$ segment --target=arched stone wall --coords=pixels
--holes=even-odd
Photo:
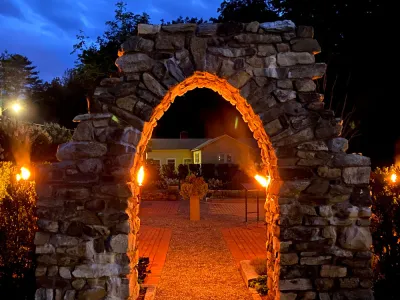
[[[315,63],[314,55],[321,51],[317,41],[313,39],[313,28],[305,26],[296,27],[290,20],[270,23],[228,24],[213,24],[139,25],[138,34],[123,44],[116,63],[121,72],[121,78],[106,78],[96,90],[91,108],[94,113],[75,117],[79,123],[72,142],[60,146],[56,155],[60,162],[42,168],[38,184],[38,224],[40,228],[35,240],[38,263],[36,274],[38,282],[37,299],[75,299],[86,296],[109,297],[113,299],[135,299],[138,294],[137,274],[135,268],[138,258],[136,238],[139,226],[137,198],[136,173],[142,162],[142,155],[156,123],[177,96],[197,87],[206,87],[212,89],[236,106],[249,126],[262,151],[262,157],[272,181],[265,206],[266,214],[269,299],[372,299],[370,253],[371,236],[369,232],[370,200],[368,186],[371,160],[362,156],[346,153],[347,141],[340,137],[341,125],[332,112],[324,109],[323,96],[315,92],[316,85],[313,80],[324,75],[326,65]]]

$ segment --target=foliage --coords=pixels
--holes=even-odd
[[[253,288],[261,295],[267,295],[268,291],[267,284],[267,277],[266,275],[262,275],[258,277],[257,278],[257,279],[253,281],[249,282],[249,287]]]
[[[200,166],[202,165],[198,164],[189,164],[189,168],[190,174],[195,174],[193,175],[199,176],[200,174]]]
[[[216,168],[215,164],[201,164],[201,175],[206,179],[214,178],[216,174],[215,173]]]
[[[37,122],[41,123],[46,122],[54,122],[66,127],[71,128],[77,126],[72,121],[75,116],[79,114],[87,113],[88,109],[86,94],[87,90],[78,75],[79,75],[78,71],[74,69],[68,69],[61,78],[57,77],[50,82],[46,82],[40,86],[36,92],[32,94],[32,100],[36,103],[32,110],[36,110],[36,113],[29,119],[33,122]]]
[[[21,122],[16,119],[6,118],[8,117],[4,117],[0,119],[0,135],[5,139],[10,146],[10,148],[15,160],[19,164],[29,164],[31,151],[33,144],[37,145],[50,144],[52,140],[51,136],[45,131],[43,127],[35,124],[25,123]]]
[[[164,164],[166,165],[162,165],[162,168],[161,172],[162,176],[170,179],[174,179],[177,178],[177,174],[175,170],[175,166],[171,164]]]
[[[62,144],[72,140],[72,131],[56,123],[45,123],[43,128],[49,135],[53,144]]]
[[[143,284],[144,281],[147,276],[147,274],[151,272],[150,270],[147,270],[147,268],[149,264],[149,257],[139,257],[138,266],[137,264],[138,276],[138,282],[139,284]]]
[[[164,178],[165,183],[166,181],[167,186],[175,186],[179,185],[179,179],[177,178]]]
[[[89,37],[86,36],[82,30],[77,36],[77,41],[73,48],[73,53],[77,53],[78,57],[76,64],[76,69],[81,82],[83,82],[89,93],[92,93],[97,84],[104,78],[117,73],[117,69],[115,65],[115,61],[121,45],[128,37],[136,34],[138,24],[143,23],[148,24],[150,19],[148,14],[144,13],[140,14],[135,14],[132,12],[127,11],[127,4],[123,2],[117,2],[115,12],[114,19],[105,23],[107,28],[102,36],[98,36],[95,43],[88,44]]]
[[[222,181],[214,178],[212,178],[207,181],[208,183],[209,189],[212,190],[217,190],[222,188],[224,184],[223,183]]]
[[[186,165],[180,164],[178,167],[178,178],[181,179],[185,179],[189,174],[189,169],[188,165]]]
[[[221,4],[217,11],[220,15],[215,19],[210,19],[214,22],[218,22],[220,23],[227,22],[237,22],[248,23],[253,21],[266,22],[274,21],[278,19],[278,15],[269,0],[224,0]]]
[[[39,72],[35,70],[36,68],[27,57],[19,54],[10,54],[6,51],[0,54],[0,94],[6,99],[16,99],[20,97],[24,97],[29,96],[29,92],[36,89],[42,82],[38,76]]]
[[[257,257],[253,259],[252,259],[250,263],[254,268],[257,274],[260,275],[266,275],[267,269],[267,259],[263,257]]]
[[[34,251],[34,246],[33,242],[36,229],[35,205],[37,198],[35,190],[35,185],[33,181],[16,181],[14,176],[17,172],[15,167],[10,163],[0,163],[0,188],[3,192],[0,196],[0,276],[1,280],[0,285],[0,290],[3,295],[7,289],[9,291],[14,287],[18,287],[13,293],[22,294],[27,293],[27,285],[34,290],[35,284],[33,272],[34,267],[33,263]]]
[[[203,177],[197,177],[194,175],[188,175],[184,181],[181,186],[180,194],[184,199],[189,200],[191,196],[199,196],[197,197],[202,198],[207,195],[208,189],[208,184],[204,181]]]
[[[374,266],[375,285],[374,290],[376,299],[395,299],[397,294],[396,284],[400,281],[400,267],[399,263],[400,259],[400,209],[399,205],[400,197],[400,188],[399,181],[391,182],[391,174],[397,174],[397,178],[400,178],[400,167],[391,166],[390,168],[376,168],[371,177],[372,211],[371,229],[373,238]]]
[[[192,17],[188,17],[182,18],[184,17],[180,16],[178,18],[169,22],[165,22],[165,20],[163,19],[159,20],[161,21],[161,25],[181,24],[184,23],[184,24],[189,23],[199,24],[208,23],[206,19],[205,21],[203,18]]]

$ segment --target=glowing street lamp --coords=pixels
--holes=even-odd
[[[22,106],[18,103],[14,103],[11,107],[14,111],[14,112],[18,113],[21,109],[22,111]]]

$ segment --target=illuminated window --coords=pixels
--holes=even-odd
[[[194,163],[196,164],[200,163],[200,153],[198,152],[197,151],[194,155]]]
[[[225,155],[226,154],[222,153],[218,155],[218,160],[220,163],[224,163],[225,161]]]
[[[231,154],[226,154],[226,161],[227,163],[231,163],[233,161],[232,156]]]

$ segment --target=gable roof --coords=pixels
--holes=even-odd
[[[253,145],[249,144],[247,140],[250,140],[248,139],[236,139],[226,134],[222,135],[213,139],[210,139],[201,144],[191,150],[193,151],[200,150],[209,145],[216,142],[221,139],[226,137],[234,140],[235,141],[244,145],[251,148],[254,148]],[[250,139],[251,140],[255,141],[256,140]]]
[[[149,141],[148,148],[154,150],[170,150],[185,149],[194,151],[199,150],[225,137],[231,138],[232,139],[249,147],[254,148],[258,148],[257,142],[252,138],[242,138],[236,139],[226,134],[212,139],[206,138],[200,139],[177,139],[157,138],[153,138]]]
[[[163,150],[182,149],[186,149],[190,150],[201,144],[205,142],[210,139],[203,138],[205,139],[172,139],[152,138],[149,143],[149,148],[155,150]]]

